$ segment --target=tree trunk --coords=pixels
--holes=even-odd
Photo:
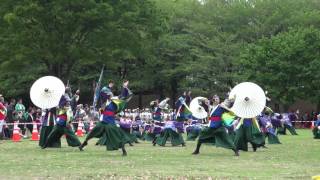
[[[138,95],[138,103],[139,109],[142,109],[142,92],[140,91]]]
[[[161,85],[160,85],[158,90],[159,96],[160,101],[161,100],[165,98],[163,90],[163,86]]]
[[[280,112],[280,107],[278,103],[275,103],[274,108],[275,112],[279,112],[278,113]]]
[[[177,82],[174,78],[171,82],[171,90],[172,94],[171,95],[172,103],[172,107],[175,107],[175,105],[177,94],[178,93],[177,90]]]

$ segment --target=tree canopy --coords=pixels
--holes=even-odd
[[[103,0],[29,0],[19,1],[3,0],[0,6],[0,92],[8,97],[26,96],[33,81],[44,75],[56,75],[66,83],[69,79],[71,84],[86,94],[92,93],[92,85],[98,78],[102,64],[106,67],[104,83],[111,79],[119,82],[124,79],[129,79],[134,92],[141,95],[155,93],[162,97],[168,93],[174,98],[183,90],[191,90],[197,94],[210,96],[214,94],[224,95],[232,87],[241,81],[252,81],[257,83],[269,92],[269,96],[276,102],[287,106],[298,99],[307,99],[319,104],[319,75],[317,71],[320,67],[319,51],[320,41],[319,31],[320,25],[320,4],[318,0],[167,0],[135,0],[125,1]]]

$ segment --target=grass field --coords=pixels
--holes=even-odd
[[[153,147],[150,142],[142,142],[132,147],[127,147],[128,157],[122,157],[120,151],[106,151],[104,146],[95,146],[96,139],[91,140],[83,152],[79,152],[78,148],[67,147],[64,139],[62,149],[47,149],[43,150],[38,147],[36,142],[26,140],[16,143],[9,141],[0,141],[0,179],[169,179],[173,178],[186,179],[216,179],[309,179],[316,174],[320,175],[320,140],[314,140],[310,130],[298,130],[299,136],[280,136],[281,145],[267,145],[268,149],[260,149],[256,152],[240,152],[240,157],[234,157],[232,151],[207,145],[203,146],[201,150],[201,154],[197,156],[191,155],[195,147],[195,142],[187,142],[187,147],[172,147],[168,144],[167,147]]]

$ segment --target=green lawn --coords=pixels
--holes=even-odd
[[[311,179],[311,176],[320,175],[320,140],[314,140],[310,130],[298,130],[299,136],[286,135],[279,137],[283,145],[267,145],[269,149],[260,149],[256,152],[240,152],[240,157],[234,157],[232,151],[207,145],[203,146],[200,155],[195,156],[191,154],[195,147],[195,142],[187,142],[187,147],[158,147],[153,147],[150,142],[142,142],[132,147],[127,147],[128,157],[122,157],[120,151],[106,151],[104,146],[95,146],[96,139],[91,140],[83,152],[79,152],[78,148],[67,147],[64,139],[62,149],[47,149],[43,150],[38,147],[36,142],[26,140],[16,143],[9,141],[0,141],[0,179],[108,179],[166,179],[170,178],[189,179],[220,179]]]

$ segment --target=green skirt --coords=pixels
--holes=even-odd
[[[286,128],[284,127],[278,127],[277,130],[277,134],[284,135],[286,135]]]
[[[227,133],[224,127],[215,128],[205,127],[207,128],[202,129],[198,140],[199,143],[208,143],[213,144],[218,147],[221,147],[229,149],[235,149],[235,146],[231,138]]]
[[[241,125],[239,129],[236,130],[236,133],[234,143],[237,149],[239,150],[248,151],[248,143],[250,143],[255,146],[258,147],[260,147],[264,145],[265,143],[265,139],[263,135],[259,130],[259,129],[252,125],[253,126],[247,126]]]
[[[122,130],[120,131],[124,131],[123,132],[126,137],[127,140],[128,138],[128,142],[126,143],[131,143],[138,142],[136,136],[135,135],[130,133],[130,131],[122,129],[123,128],[119,128]]]
[[[106,138],[106,134],[102,134],[102,136],[100,137],[101,138],[97,137],[98,138],[100,139],[97,141],[96,145],[103,145],[101,146],[106,145],[106,140],[107,142]]]
[[[163,130],[160,135],[156,140],[156,144],[160,145],[161,146],[165,146],[166,142],[170,139],[172,146],[176,146],[184,144],[184,142],[183,138],[181,134],[176,132],[169,128],[168,128],[164,130]]]
[[[123,147],[124,145],[125,144],[131,140],[129,139],[128,139],[123,130],[122,130],[114,124],[110,124],[101,122],[99,122],[92,130],[87,136],[85,142],[94,137],[99,138],[100,138],[98,142],[101,144],[106,145],[106,148],[108,151],[117,150]]]
[[[66,135],[67,144],[70,146],[75,147],[82,145],[78,138],[75,134],[70,127],[61,126],[59,125],[55,125],[49,135],[46,142],[47,143],[46,146],[47,146],[51,144],[55,144],[59,142],[60,142],[60,138],[64,135]]]
[[[320,130],[316,127],[314,127],[312,131],[314,136],[314,139],[320,139]]]
[[[142,136],[140,132],[138,131],[132,131],[132,134],[138,139],[142,139]]]
[[[153,141],[155,137],[156,137],[154,133],[152,133],[144,131],[142,135],[143,140],[149,141]]]
[[[42,147],[44,146],[46,142],[48,137],[52,130],[54,126],[42,126],[40,132],[39,146]],[[61,142],[59,138],[57,141],[50,143],[47,144],[47,147],[58,148],[62,147],[61,146]]]
[[[280,140],[279,140],[278,136],[275,135],[271,133],[267,133],[266,136],[268,139],[268,144],[281,144]]]
[[[285,128],[287,128],[291,134],[292,135],[298,135],[294,127],[290,126],[285,124],[285,126],[284,124]]]
[[[193,129],[188,133],[187,134],[187,141],[195,141],[196,139],[196,137],[197,139],[200,134],[201,130]]]

